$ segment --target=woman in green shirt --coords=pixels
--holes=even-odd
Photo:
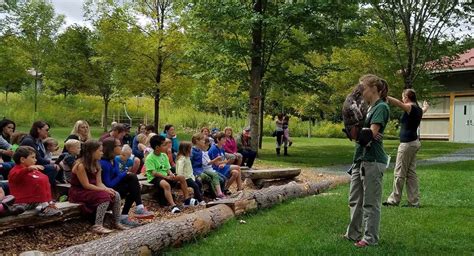
[[[350,212],[350,223],[344,236],[346,239],[357,242],[354,245],[358,247],[364,247],[377,244],[379,239],[379,233],[380,215],[382,192],[382,178],[388,160],[383,147],[383,134],[386,126],[389,120],[389,108],[386,102],[388,87],[386,81],[374,75],[369,74],[361,77],[359,81],[363,87],[363,91],[362,95],[364,99],[370,106],[364,123],[364,129],[356,144],[351,179],[349,200]],[[369,138],[365,141],[363,137]]]

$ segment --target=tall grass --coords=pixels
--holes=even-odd
[[[93,126],[100,126],[104,108],[102,98],[95,96],[81,95],[71,95],[65,98],[59,95],[38,94],[38,111],[34,113],[34,99],[31,92],[26,92],[9,94],[8,103],[4,97],[0,97],[0,117],[6,117],[15,121],[18,126],[28,127],[36,120],[45,120],[56,127],[72,127],[75,122],[80,119],[85,119]],[[163,99],[160,105],[160,126],[170,123],[175,125],[179,131],[191,134],[204,126],[222,129],[229,125],[237,133],[248,124],[247,119],[239,117],[226,117],[217,114],[198,111],[191,107],[172,105],[169,100]],[[132,118],[132,125],[136,126],[139,123],[152,123],[154,110],[153,99],[145,97],[131,97],[124,99],[115,99],[109,105],[108,121],[129,122],[126,113]],[[308,122],[293,116],[290,120],[290,130],[291,136],[298,137],[309,136],[313,137],[344,138],[345,136],[342,132],[343,125],[339,123],[334,123],[327,121],[318,122],[314,125]],[[270,136],[275,128],[274,119],[270,116],[265,116],[263,130],[265,136]],[[395,121],[390,123],[386,130],[386,134],[393,137],[398,135]]]

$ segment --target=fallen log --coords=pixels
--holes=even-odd
[[[299,168],[285,168],[283,169],[273,169],[251,170],[242,170],[242,176],[253,180],[264,179],[278,179],[282,178],[289,179],[293,178],[297,176],[301,173],[301,169]]]
[[[237,216],[258,208],[267,208],[286,200],[305,196],[318,194],[328,189],[332,182],[326,181],[317,183],[312,182],[308,183],[300,183],[292,182],[288,184],[279,186],[273,186],[263,189],[255,191],[243,191],[238,197],[219,200],[207,203],[207,207],[211,207],[215,205],[225,204],[231,208]]]
[[[67,202],[63,202],[61,203],[56,203],[56,205],[63,213],[61,216],[43,217],[38,216],[36,210],[27,211],[17,216],[9,216],[0,218],[0,231],[3,231],[18,228],[16,227],[32,226],[36,226],[59,221],[65,221],[74,218],[78,218],[81,216],[80,207],[81,205]]]
[[[255,191],[249,192],[255,200],[258,208],[267,208],[284,201],[290,199],[312,195],[318,194],[330,187],[331,183],[330,181],[322,181],[324,182],[314,183],[313,182],[307,183],[300,183],[292,182],[288,184],[281,186],[273,186],[259,190]]]
[[[155,254],[170,246],[178,246],[184,242],[192,240],[209,232],[236,215],[242,214],[257,209],[266,208],[286,200],[294,198],[317,194],[329,188],[332,183],[328,181],[316,183],[300,183],[292,182],[288,184],[280,186],[274,186],[257,191],[245,191],[235,198],[231,198],[209,203],[208,208],[189,214],[184,215],[177,218],[159,222],[155,222],[129,230],[120,232],[103,238],[80,245],[73,246],[54,253],[57,255],[115,255],[119,254],[136,255],[150,255]]]
[[[264,187],[268,180],[272,180],[272,181],[285,179],[288,180],[292,179],[297,176],[301,173],[301,168],[285,168],[283,169],[274,169],[252,170],[242,170],[242,178],[244,179],[246,178],[251,179],[255,186],[260,189]]]
[[[234,217],[233,211],[228,207],[224,205],[220,205],[202,210],[173,219],[152,223],[132,229],[124,231],[96,240],[80,245],[70,247],[55,253],[55,255],[120,255],[124,254],[131,255],[150,255],[153,253],[158,252],[170,246],[177,246],[184,242],[188,241],[205,234],[216,228],[228,220]]]

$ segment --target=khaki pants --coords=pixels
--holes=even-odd
[[[387,200],[389,203],[398,205],[401,200],[403,188],[406,182],[407,191],[408,203],[413,206],[419,206],[419,193],[418,180],[416,172],[416,154],[421,146],[419,139],[411,142],[405,143],[400,143],[398,150],[394,174],[393,191]]]
[[[381,211],[382,187],[383,173],[385,169],[386,165],[381,163],[373,162],[362,162],[359,167],[357,167],[352,170],[349,199],[350,213],[350,223],[347,229],[346,236],[353,240],[363,240],[371,245],[377,244],[379,240],[379,230]]]

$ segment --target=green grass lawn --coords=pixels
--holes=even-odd
[[[474,181],[474,161],[464,162],[420,167],[418,171],[421,182],[420,190],[422,208],[418,209],[398,207],[382,209],[381,238],[380,245],[362,249],[355,248],[351,242],[341,239],[340,235],[344,233],[349,220],[349,209],[347,204],[348,186],[342,186],[325,194],[298,199],[281,204],[269,209],[246,215],[230,221],[208,236],[186,245],[182,248],[169,250],[164,254],[177,255],[313,255],[317,254],[332,255],[364,254],[377,255],[474,255],[474,204],[472,189]],[[393,175],[391,169],[384,177],[384,200],[390,194]],[[239,219],[244,219],[248,224],[239,224]]]
[[[290,157],[276,156],[275,149],[275,139],[271,137],[264,137],[263,142],[263,149],[259,151],[260,159],[256,162],[266,165],[282,166],[314,167],[318,167],[345,164],[351,164],[354,150],[354,143],[346,139],[318,138],[293,138],[294,144],[289,149]],[[442,141],[422,141],[422,147],[417,155],[417,159],[426,159],[456,151],[465,148],[474,147],[474,144],[467,144]],[[392,161],[395,161],[397,150],[399,144],[399,140],[384,140],[386,153],[392,155]]]

